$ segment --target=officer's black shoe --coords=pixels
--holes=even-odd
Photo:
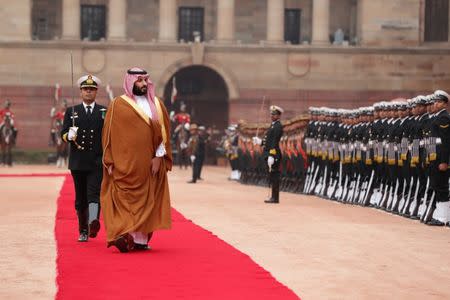
[[[270,203],[275,204],[279,203],[279,200],[272,198],[269,199],[264,201],[266,203]]]
[[[94,219],[89,225],[89,237],[91,238],[95,238],[97,235],[100,229],[100,224],[99,220]]]
[[[188,183],[196,183],[196,181],[192,180],[188,181],[186,182]]]
[[[449,221],[446,226],[449,227],[450,227],[450,221]]]
[[[82,230],[80,233],[78,240],[78,242],[87,242],[88,240],[88,231],[86,230]]]
[[[152,249],[146,244],[139,244],[135,243],[133,249],[139,251],[148,250]]]
[[[445,223],[437,220],[435,219],[431,219],[430,221],[426,222],[427,225],[434,226],[445,226]]]

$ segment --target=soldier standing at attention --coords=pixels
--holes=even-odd
[[[266,133],[263,141],[257,137],[252,138],[255,144],[260,144],[264,147],[263,154],[264,158],[266,159],[269,173],[269,182],[272,188],[272,193],[271,198],[265,201],[265,203],[279,203],[280,170],[281,153],[279,145],[280,140],[283,134],[283,128],[280,119],[283,112],[282,108],[278,106],[272,105],[270,108],[271,120],[271,124]]]
[[[91,75],[87,75],[80,78],[77,82],[80,88],[80,95],[82,99],[82,103],[73,107],[68,108],[64,118],[63,129],[61,133],[62,139],[70,144],[69,167],[74,181],[76,197],[75,202],[75,208],[77,212],[79,227],[79,242],[88,242],[88,237],[95,238],[100,228],[99,217],[100,208],[99,203],[100,190],[102,178],[102,141],[101,143],[104,116],[106,109],[95,102],[98,85],[101,83],[97,77]]]
[[[435,116],[431,124],[431,137],[434,141],[433,144],[435,145],[429,153],[430,169],[430,186],[436,196],[429,202],[425,216],[424,221],[427,225],[441,226],[445,226],[450,219],[449,192],[449,173],[448,169],[450,150],[450,116],[447,110],[449,98],[448,94],[442,90],[438,90],[432,95],[435,101],[434,106]]]
[[[187,183],[196,183],[200,176],[201,167],[202,167],[205,154],[205,143],[203,139],[200,135],[198,131],[198,126],[195,124],[191,124],[190,129],[191,136],[188,143],[190,151],[190,157],[192,164],[192,179]]]

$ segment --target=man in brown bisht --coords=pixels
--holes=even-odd
[[[149,250],[148,243],[155,229],[171,229],[171,221],[170,200],[167,173],[172,168],[172,156],[169,136],[170,131],[169,124],[170,120],[164,105],[154,94],[154,86],[145,70],[138,68],[128,70],[124,80],[125,94],[114,99],[109,106],[104,122],[102,141],[104,154],[103,159],[103,171],[104,175],[101,190],[101,202],[105,226],[107,234],[107,246],[115,246],[122,252],[127,252],[131,250]]]

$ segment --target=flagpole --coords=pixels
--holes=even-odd
[[[172,106],[175,102],[177,93],[176,85],[176,82],[175,75],[172,79],[172,85],[171,100],[171,104]]]

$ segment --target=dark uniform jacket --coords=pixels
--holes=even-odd
[[[276,121],[271,123],[271,125],[267,131],[266,134],[264,142],[264,155],[266,159],[269,155],[274,157],[277,162],[281,159],[281,152],[279,147],[279,143],[281,138],[283,134],[283,129],[282,125],[280,121]]]
[[[194,154],[196,157],[204,159],[205,155],[206,144],[206,140],[204,136],[200,135],[198,137],[198,141],[196,149]]]
[[[103,115],[103,110],[107,109],[96,102],[91,115],[89,118],[83,105],[83,104],[74,106],[75,120],[75,127],[78,127],[76,142],[80,147],[79,149],[75,144],[75,143],[67,139],[69,129],[72,125],[72,107],[68,108],[66,112],[63,125],[63,129],[61,133],[63,140],[70,143],[69,168],[71,170],[91,170],[102,166],[102,143]]]
[[[440,139],[436,143],[437,156],[436,161],[437,164],[444,163],[449,163],[450,137],[450,117],[449,113],[445,110],[441,110],[440,112],[436,113],[435,117],[431,125],[431,136]]]

